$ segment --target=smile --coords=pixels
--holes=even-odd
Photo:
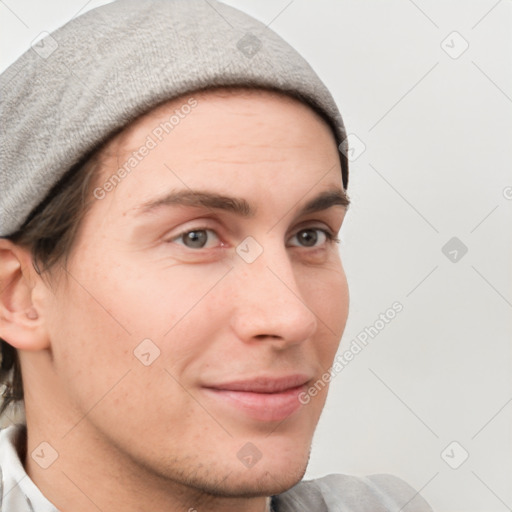
[[[308,378],[301,375],[295,375],[275,379],[262,377],[249,380],[206,386],[203,389],[208,396],[228,407],[238,409],[254,420],[265,422],[275,422],[282,421],[297,411],[302,405],[299,399],[299,394],[306,389]]]

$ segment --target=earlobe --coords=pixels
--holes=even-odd
[[[22,350],[41,350],[49,347],[49,341],[41,309],[43,305],[34,303],[35,293],[36,288],[45,285],[35,271],[32,265],[31,255],[27,249],[21,247],[6,239],[0,239],[0,337],[15,348]]]

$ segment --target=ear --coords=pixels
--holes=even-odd
[[[33,267],[30,251],[15,244],[9,240],[2,238],[0,242],[0,337],[15,348],[22,350],[41,350],[49,347],[49,339],[44,320],[43,296],[49,291],[47,286]]]

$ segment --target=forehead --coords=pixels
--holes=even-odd
[[[322,131],[326,139],[335,143],[334,136],[326,121],[310,106],[297,99],[279,91],[251,88],[232,87],[204,90],[184,95],[164,103],[140,117],[125,128],[106,148],[115,150],[117,157],[123,150],[128,154],[135,149],[142,139],[152,138],[157,146],[163,144],[172,145],[173,140],[178,144],[184,136],[188,141],[201,140],[201,145],[197,147],[198,153],[205,152],[209,147],[209,142],[221,143],[225,139],[241,142],[249,143],[249,137],[259,136],[255,144],[272,141],[272,146],[277,147],[281,144],[285,145],[293,135],[297,136],[297,129],[302,131],[299,138],[306,144],[308,132]],[[295,124],[298,120],[309,124],[310,129],[305,130],[302,124],[299,128]],[[282,121],[290,123],[285,130],[280,130]],[[270,124],[276,122],[275,130],[269,130]]]
[[[150,195],[163,189],[210,189],[220,193],[250,194],[257,189],[277,187],[281,197],[301,191],[296,182],[303,181],[305,187],[310,187],[327,177],[333,185],[341,187],[341,169],[335,138],[327,122],[309,106],[280,92],[252,89],[221,89],[198,92],[169,101],[143,116],[129,126],[105,148],[100,183],[105,183],[118,199],[151,199]]]

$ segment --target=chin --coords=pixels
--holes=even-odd
[[[195,482],[194,487],[200,488],[202,492],[216,497],[249,498],[264,496],[271,496],[283,493],[301,481],[308,465],[309,455],[303,459],[295,461],[277,461],[274,465],[270,460],[265,463],[261,460],[251,468],[227,468],[227,474],[222,478],[218,478],[216,482]]]

